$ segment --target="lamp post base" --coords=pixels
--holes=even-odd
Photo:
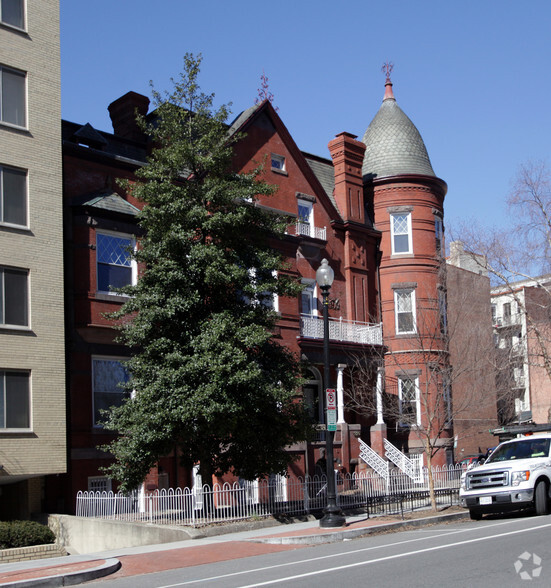
[[[346,520],[341,510],[337,507],[328,506],[324,511],[324,515],[319,522],[320,528],[333,528],[342,527],[346,525]]]

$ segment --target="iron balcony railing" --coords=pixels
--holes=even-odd
[[[382,324],[365,323],[331,318],[329,320],[329,339],[332,340],[363,344],[378,345],[383,345],[382,328]],[[323,339],[324,333],[323,318],[305,314],[301,316],[300,334],[303,338]]]
[[[300,235],[314,238],[326,241],[326,227],[321,228],[319,227],[311,226],[310,224],[299,222],[297,222],[295,226],[296,235]]]

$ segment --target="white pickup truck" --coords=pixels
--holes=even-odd
[[[483,464],[472,468],[463,473],[461,480],[460,499],[462,507],[468,508],[472,519],[477,520],[484,514],[534,507],[538,515],[544,515],[549,513],[551,482],[551,433],[523,436],[500,444]]]

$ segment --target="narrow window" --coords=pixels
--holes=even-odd
[[[22,127],[26,127],[26,74],[22,72],[2,67],[0,67],[0,121]]]
[[[404,334],[415,333],[416,329],[415,312],[415,293],[413,289],[404,289],[402,290],[395,290],[394,294],[395,300],[395,314],[396,334]]]
[[[418,379],[411,377],[399,377],[399,390],[400,416],[401,424],[408,425],[420,425],[420,415],[419,398]]]
[[[27,372],[9,371],[0,371],[0,429],[30,429],[30,374]]]
[[[134,265],[131,259],[130,251],[134,246],[134,240],[129,236],[110,234],[98,233],[96,237],[97,271],[97,290],[103,292],[109,292],[114,289],[129,285],[135,284],[135,276]]]
[[[310,236],[314,236],[313,225],[313,207],[312,203],[304,200],[298,200],[298,233],[302,235]]]
[[[412,253],[411,236],[411,214],[409,213],[390,214],[391,226],[392,250],[392,254],[397,254]]]
[[[122,360],[101,358],[94,358],[92,361],[93,385],[93,397],[94,413],[93,418],[94,426],[100,426],[105,417],[103,416],[101,411],[122,405],[127,396],[123,387],[129,380],[129,375]]]
[[[440,325],[440,330],[443,335],[446,335],[448,330],[447,319],[447,303],[446,294],[444,290],[439,290],[438,293],[439,317]]]
[[[444,242],[443,223],[442,218],[435,216],[435,231],[436,251],[436,255],[440,257],[444,256]]]
[[[315,302],[316,298],[315,295],[315,283],[311,281],[303,281],[304,287],[301,294],[301,314],[305,315],[312,316],[316,314]]]
[[[24,0],[1,0],[0,7],[0,22],[22,29],[24,29]]]
[[[20,269],[0,267],[0,325],[28,326],[28,271]]]
[[[11,224],[21,226],[27,226],[27,175],[25,171],[15,169],[7,167],[0,167],[0,223]]]

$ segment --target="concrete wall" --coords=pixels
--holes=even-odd
[[[64,547],[71,553],[81,554],[123,548],[164,543],[187,540],[191,538],[191,532],[183,528],[156,525],[129,523],[118,521],[96,519],[55,514],[49,516],[48,525],[56,535],[58,543]]]

